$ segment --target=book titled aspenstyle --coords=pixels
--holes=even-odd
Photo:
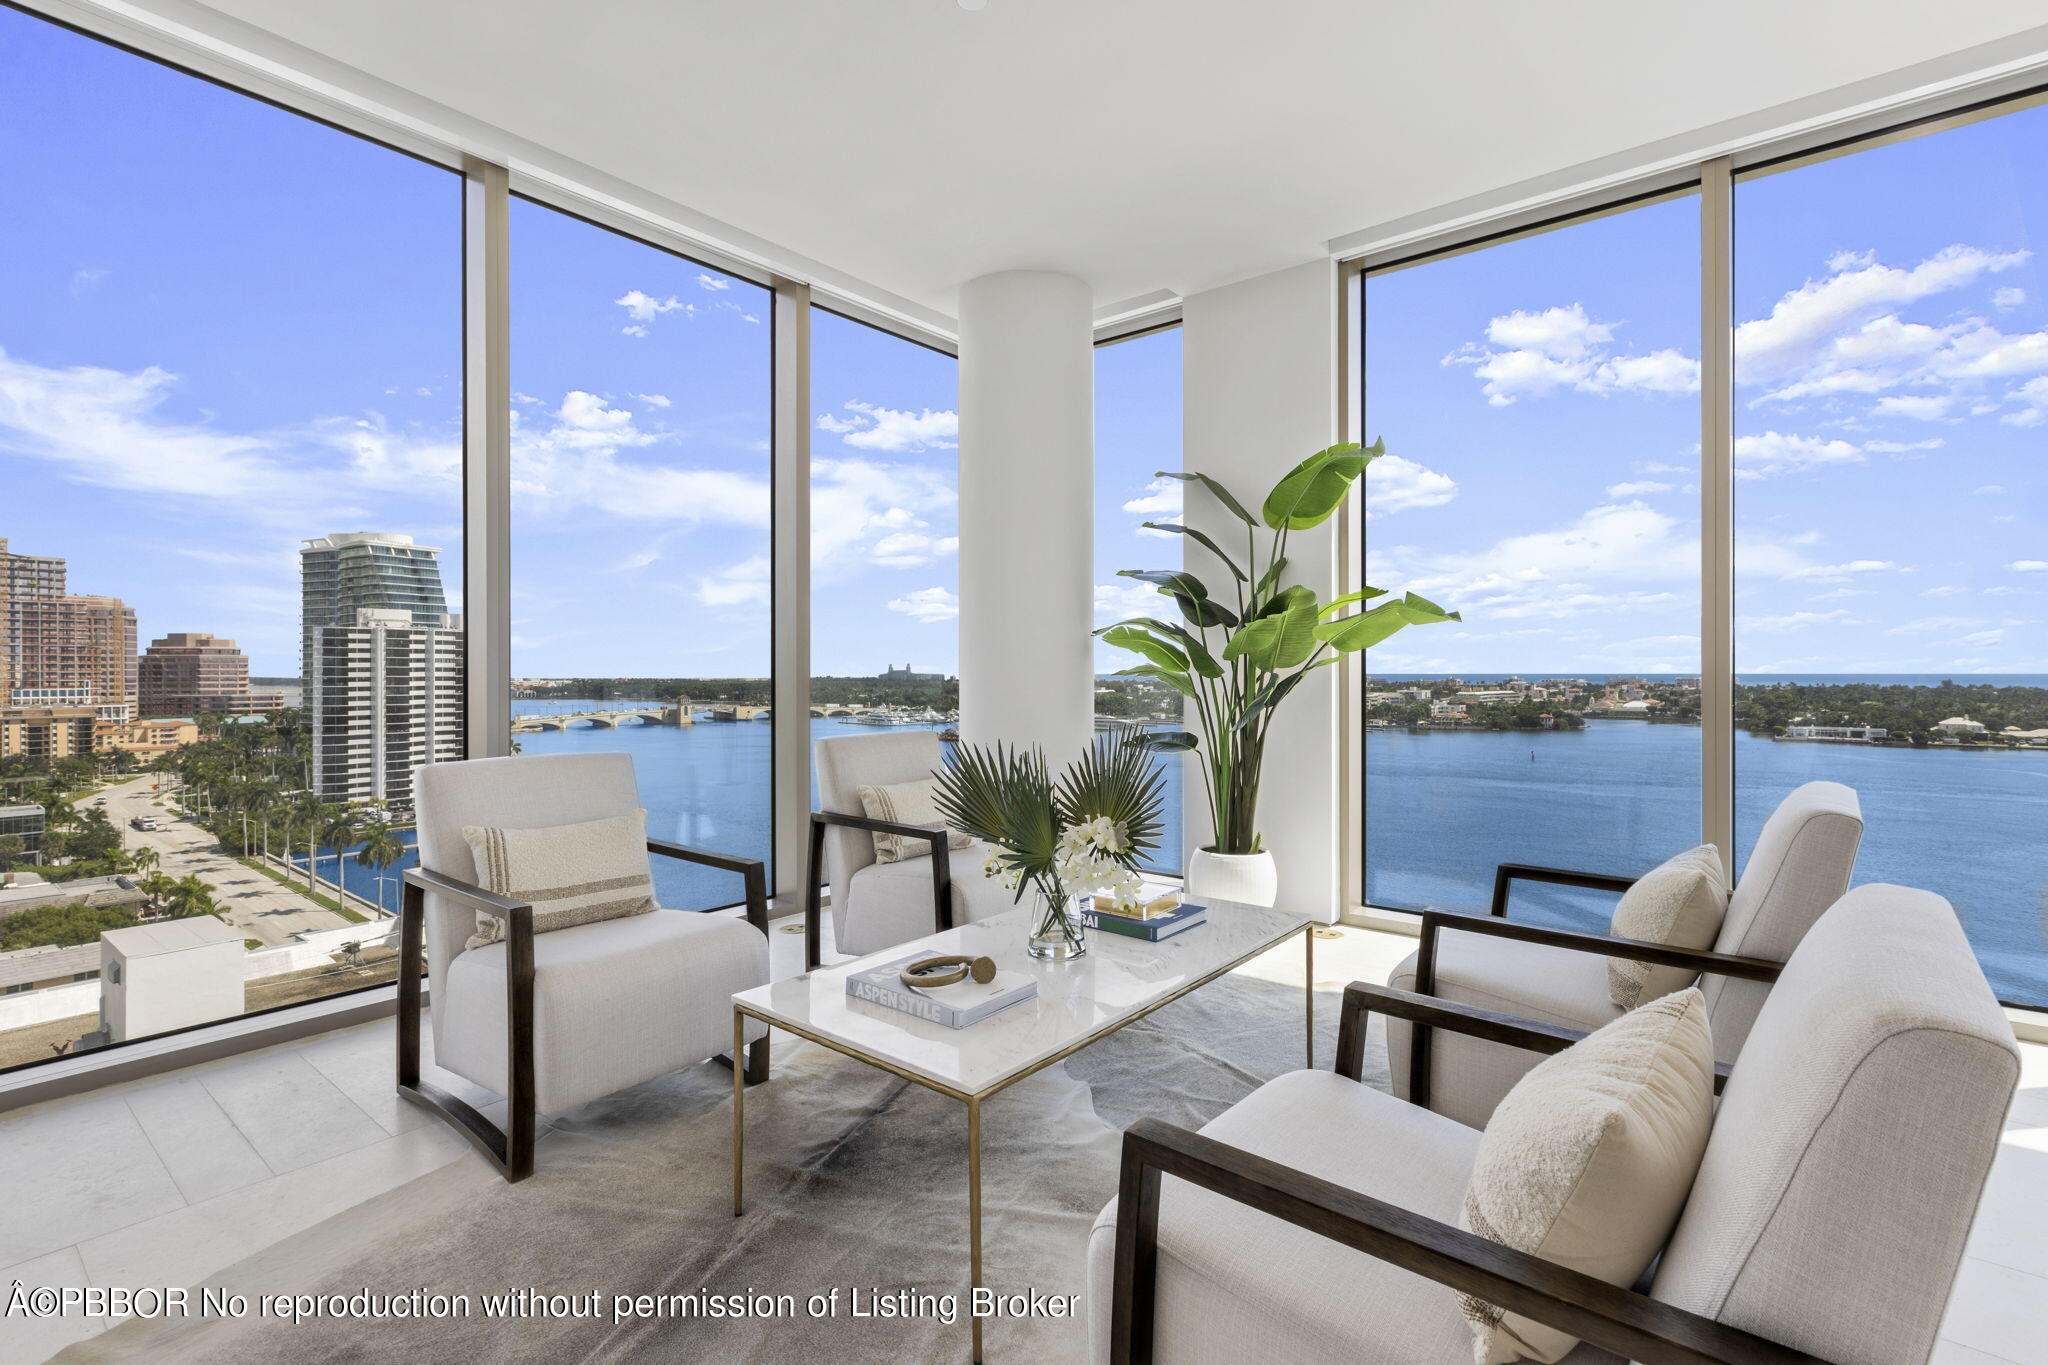
[[[954,1029],[965,1028],[1037,995],[1037,979],[1028,974],[999,969],[994,979],[985,984],[967,980],[943,987],[913,988],[903,984],[899,973],[905,967],[930,955],[916,954],[847,976],[847,994],[855,999],[891,1008]]]
[[[1085,928],[1155,942],[1163,940],[1198,926],[1206,921],[1206,905],[1184,902],[1168,913],[1138,918],[1098,912],[1092,908],[1084,908],[1080,917]]]

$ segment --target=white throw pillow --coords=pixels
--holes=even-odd
[[[1623,1016],[1531,1069],[1497,1106],[1483,1135],[1466,1193],[1460,1224],[1478,1235],[1622,1287],[1634,1283],[1668,1240],[1691,1189],[1712,1127],[1713,1048],[1704,1000],[1697,988],[1668,994]],[[1460,1294],[1459,1305],[1473,1328],[1477,1365],[1500,1365],[1524,1358],[1557,1362],[1578,1343],[1571,1335]]]
[[[858,787],[858,792],[867,818],[925,827],[943,827],[947,824],[936,804],[937,781],[934,777],[891,785]],[[877,831],[872,833],[876,861],[886,863],[931,856],[930,841],[920,838]],[[949,830],[948,848],[963,849],[971,844],[969,836]]]
[[[533,905],[533,930],[538,933],[656,910],[646,842],[646,810],[627,815],[568,825],[520,829],[465,826],[462,833],[472,850],[478,869],[478,884],[483,888]],[[481,947],[507,938],[507,921],[478,911],[475,931],[465,948]]]
[[[1706,949],[1716,941],[1727,906],[1726,883],[1718,848],[1704,844],[1676,856],[1640,877],[1622,896],[1610,922],[1611,935],[1687,948]],[[1611,1000],[1624,1011],[1691,984],[1698,974],[1688,969],[1619,958],[1607,959]]]

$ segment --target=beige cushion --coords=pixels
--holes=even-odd
[[[931,828],[945,827],[946,822],[936,806],[937,779],[928,777],[918,780],[879,786],[862,785],[857,790],[867,818]],[[876,862],[887,863],[930,856],[931,845],[925,839],[876,831],[872,833]],[[949,831],[948,846],[953,849],[966,848],[971,841],[967,835]]]
[[[1720,855],[1714,845],[1703,844],[1676,856],[1639,878],[1622,896],[1611,919],[1610,932],[1615,936],[1702,950],[1716,942],[1728,900]],[[1685,968],[1659,965],[1616,957],[1606,961],[1612,1003],[1625,1010],[1690,985],[1698,974]]]
[[[640,809],[629,814],[580,823],[534,828],[462,827],[478,868],[478,882],[483,888],[533,905],[533,928],[537,934],[651,911],[656,908],[646,846],[646,810]],[[478,911],[475,931],[464,947],[472,950],[505,938],[505,920]]]
[[[1481,1236],[1622,1287],[1641,1276],[1671,1234],[1695,1179],[1711,1127],[1714,1056],[1704,1000],[1695,988],[1644,1005],[1534,1067],[1500,1103],[1479,1143],[1459,1222]],[[1500,1365],[1524,1358],[1557,1362],[1578,1343],[1571,1335],[1461,1294],[1459,1303],[1472,1327],[1478,1365]]]

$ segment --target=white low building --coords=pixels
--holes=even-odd
[[[1867,741],[1881,740],[1889,736],[1886,727],[1864,726],[1839,726],[1808,724],[1796,724],[1787,727],[1787,736],[1796,739]]]
[[[1964,715],[1943,719],[1932,728],[1950,734],[1980,734],[1985,732],[1986,727]]]

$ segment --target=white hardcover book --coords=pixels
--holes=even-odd
[[[901,969],[928,956],[920,953],[847,976],[846,984],[849,997],[886,1007],[954,1029],[967,1027],[1003,1010],[1037,996],[1037,978],[1025,973],[1001,970],[989,983],[976,983],[970,978],[949,986],[916,988],[905,985],[900,976]]]

